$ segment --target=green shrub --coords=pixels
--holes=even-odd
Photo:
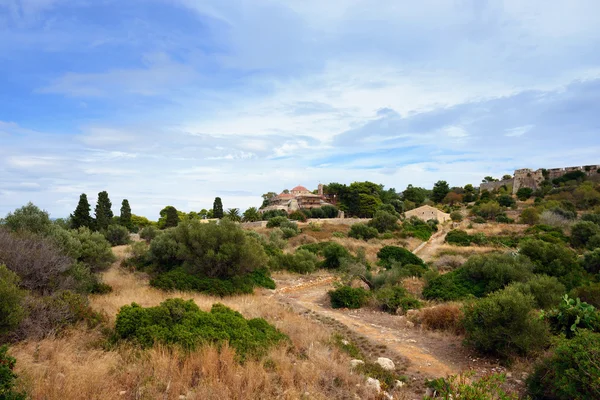
[[[556,243],[549,243],[541,240],[531,239],[521,241],[519,253],[530,258],[534,265],[533,273],[543,274],[556,277],[569,289],[580,285],[584,275],[583,269],[577,261],[577,256],[574,251],[562,244]]]
[[[315,254],[303,249],[299,249],[293,254],[280,254],[271,258],[270,262],[271,270],[278,270],[282,269],[298,273],[305,274],[313,272],[316,270],[319,263],[319,259]]]
[[[506,207],[510,207],[514,206],[516,202],[515,201],[511,195],[505,194],[497,197],[497,201],[500,206]]]
[[[112,246],[124,245],[130,243],[129,230],[125,226],[113,224],[108,226],[107,230],[104,233],[105,238],[107,239]]]
[[[450,218],[455,222],[460,222],[464,219],[463,214],[459,211],[454,211],[450,213]]]
[[[25,291],[19,288],[19,276],[6,268],[6,266],[0,264],[0,338],[17,327],[25,315],[25,311],[22,306],[22,302],[26,295]]]
[[[383,210],[380,210],[375,213],[368,225],[374,228],[381,233],[397,230],[398,226],[398,218],[394,210],[394,214]],[[394,207],[390,206],[392,209]]]
[[[139,231],[139,235],[141,239],[146,240],[144,241],[149,242],[151,241],[158,236],[160,232],[156,227],[152,226],[146,226]]]
[[[583,221],[587,221],[595,223],[595,224],[600,226],[600,213],[590,213],[582,215],[581,220]]]
[[[17,360],[7,354],[8,346],[5,345],[0,347],[0,399],[5,400],[26,400],[27,398],[26,394],[21,392],[15,391],[15,381],[17,376],[14,372],[14,368]]]
[[[156,343],[160,343],[168,345],[179,345],[185,349],[192,350],[203,344],[220,344],[227,342],[235,349],[240,360],[250,357],[255,358],[263,356],[269,348],[288,338],[261,318],[247,320],[239,313],[228,308],[221,304],[214,304],[210,312],[201,311],[192,300],[187,301],[177,298],[167,300],[155,307],[144,308],[134,303],[122,307],[117,315],[115,329],[118,338],[135,341],[143,347],[149,347]]]
[[[221,297],[239,294],[251,294],[256,286],[261,286],[271,289],[275,289],[275,283],[269,276],[267,270],[256,270],[251,273],[244,276],[238,276],[226,279],[214,278],[198,275],[191,274],[182,267],[155,276],[150,282],[150,285],[164,290],[169,290],[194,291]]]
[[[463,375],[454,375],[447,378],[440,378],[430,381],[426,380],[427,386],[434,390],[437,395],[435,398],[448,399],[487,400],[517,400],[519,397],[515,394],[507,394],[503,388],[506,378],[505,374],[495,374],[485,375],[477,380],[470,379],[474,374],[472,371]],[[433,400],[433,397],[425,396],[423,400]]]
[[[600,233],[600,227],[594,223],[590,221],[581,221],[574,224],[571,229],[571,244],[575,247],[586,247],[590,239],[594,236]]]
[[[544,349],[549,343],[548,329],[544,322],[533,315],[534,301],[532,295],[526,295],[513,288],[508,288],[491,294],[488,297],[471,302],[465,306],[463,323],[466,334],[465,342],[479,351],[506,359],[516,355],[525,355],[534,354]]]
[[[337,244],[336,242],[328,241],[325,242],[313,243],[303,245],[298,247],[297,250],[306,250],[314,254],[319,255],[323,255],[323,250],[327,247],[332,244]]]
[[[102,234],[98,232],[93,232],[86,228],[82,227],[77,230],[70,231],[73,235],[81,244],[81,251],[77,260],[84,263],[89,266],[92,272],[98,272],[106,269],[116,260],[110,244]]]
[[[396,313],[398,309],[402,309],[403,313],[411,309],[416,309],[421,308],[421,302],[408,294],[408,292],[402,286],[388,286],[380,289],[375,292],[375,297],[383,310],[392,313]]]
[[[349,286],[343,286],[339,288],[328,292],[330,299],[332,308],[345,308],[356,309],[360,308],[366,304],[371,294],[366,290],[362,288],[353,288]]]
[[[589,303],[598,309],[600,309],[600,283],[591,283],[574,289],[570,297],[575,298],[579,298],[583,302]]]
[[[558,305],[566,292],[566,288],[557,278],[544,275],[537,275],[525,282],[519,282],[509,285],[509,287],[514,287],[524,294],[532,295],[536,303],[536,307],[542,309],[547,309]]]
[[[323,262],[323,267],[327,269],[338,269],[341,265],[342,260],[346,258],[350,258],[351,256],[347,249],[343,246],[334,242],[332,242],[322,249],[322,254],[325,259]]]
[[[521,189],[520,187],[516,193],[516,197],[517,196],[519,200],[524,201],[528,199],[532,196],[533,192],[533,189],[525,187],[522,187]]]
[[[333,232],[332,235],[332,237],[339,238],[345,238],[346,236],[346,234],[342,232]]]
[[[17,209],[11,213],[8,213],[5,218],[0,220],[0,225],[3,225],[13,232],[27,232],[37,234],[46,234],[52,225],[52,223],[47,212],[40,209],[32,203],[30,202],[26,205]]]
[[[556,334],[561,333],[565,334],[567,338],[573,337],[578,330],[583,329],[588,329],[594,331],[600,331],[600,313],[596,310],[594,306],[576,299],[569,298],[569,296],[565,294],[558,307],[544,314],[544,318],[549,322],[552,329]]]
[[[426,241],[430,239],[434,230],[432,224],[428,224],[428,223],[415,217],[411,217],[410,219],[405,220],[402,226],[402,233],[407,236],[411,236],[419,239],[423,241]]]
[[[275,216],[277,217],[270,218],[267,223],[267,228],[271,228],[280,227],[282,223],[284,223],[288,221],[288,218],[283,216]]]
[[[592,251],[588,252],[587,251],[584,255],[580,260],[581,266],[588,272],[592,274],[600,274],[600,247]]]
[[[573,339],[560,339],[552,355],[543,360],[536,366],[535,371],[529,378],[527,382],[529,396],[535,400],[583,400],[600,398],[600,334],[583,330],[577,333]]]
[[[299,211],[294,211],[289,215],[289,219],[302,222],[306,222],[307,218],[307,216],[303,213]]]
[[[470,246],[473,237],[466,232],[467,231],[455,229],[448,232],[446,236],[445,241],[450,244],[460,246]]]
[[[385,246],[380,249],[377,255],[380,264],[386,268],[391,268],[393,263],[397,263],[401,265],[406,265],[410,264],[417,265],[425,265],[424,261],[414,254],[408,250],[404,248],[396,246]]]
[[[377,229],[366,224],[361,223],[357,223],[352,225],[348,234],[348,236],[356,239],[363,240],[368,240],[377,237],[379,233]]]
[[[483,224],[487,222],[485,218],[478,216],[477,216],[471,221],[474,223]]]

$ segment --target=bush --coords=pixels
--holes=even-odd
[[[571,244],[575,247],[585,247],[590,239],[594,236],[600,233],[600,227],[594,223],[589,221],[582,221],[574,224],[571,229]]]
[[[552,310],[544,315],[545,319],[549,321],[553,331],[558,334],[560,333],[565,334],[567,338],[571,338],[580,329],[588,329],[594,331],[600,331],[600,315],[594,306],[576,299],[570,298],[565,294],[558,308]]]
[[[461,212],[459,211],[454,211],[450,213],[450,218],[455,222],[461,222],[464,218]]]
[[[520,214],[520,219],[522,223],[530,225],[534,225],[538,223],[540,218],[540,216],[539,211],[535,208],[533,207],[529,207],[522,211],[521,216]]]
[[[271,228],[280,227],[282,223],[288,222],[288,218],[283,216],[275,216],[277,217],[270,218],[267,223],[267,228]]]
[[[422,259],[417,256],[408,250],[404,248],[395,246],[385,246],[380,249],[377,255],[380,264],[386,268],[391,268],[393,263],[397,263],[401,265],[406,265],[411,264],[416,265],[420,265],[424,266],[425,264]]]
[[[435,260],[434,265],[438,270],[453,270],[458,268],[463,265],[466,260],[465,257],[458,255],[444,254],[446,255],[442,255]]]
[[[97,272],[105,270],[116,260],[110,244],[102,234],[98,232],[93,232],[86,228],[83,227],[76,230],[71,231],[72,235],[78,240],[81,245],[81,251],[77,259],[79,261],[87,264],[92,272]]]
[[[405,220],[402,226],[402,230],[403,234],[407,236],[411,236],[419,239],[423,241],[426,241],[430,239],[434,230],[431,225],[426,222],[415,217],[411,217],[410,219]]]
[[[239,359],[243,360],[249,357],[256,358],[263,356],[269,348],[288,338],[261,318],[247,320],[239,313],[228,308],[221,304],[214,304],[210,312],[201,311],[192,300],[187,301],[177,298],[167,300],[155,307],[144,308],[134,303],[122,307],[117,315],[115,329],[118,338],[135,341],[143,347],[149,347],[156,343],[160,343],[168,345],[178,345],[188,350],[192,350],[203,344],[221,344],[227,341],[236,351]]]
[[[420,310],[417,316],[417,319],[425,329],[430,330],[448,331],[456,334],[460,334],[464,332],[463,325],[462,326],[463,312],[460,303],[445,303],[432,307],[425,308]]]
[[[529,395],[535,400],[583,400],[600,398],[600,334],[587,331],[581,331],[572,339],[560,339],[552,355],[545,359],[536,366],[535,371],[529,378],[527,382]]]
[[[289,219],[297,221],[306,222],[307,218],[307,216],[303,213],[299,211],[294,211],[289,215]]]
[[[26,394],[15,391],[15,382],[17,375],[13,372],[16,363],[15,359],[7,354],[8,346],[6,345],[0,347],[0,399],[5,400],[26,400],[27,398]]]
[[[307,250],[299,249],[293,254],[281,254],[272,258],[270,262],[271,268],[273,270],[284,269],[293,272],[304,274],[310,273],[315,271],[318,265],[319,261],[318,257],[313,253],[312,253]]]
[[[533,189],[525,187],[522,187],[521,189],[520,187],[516,193],[517,198],[522,201],[524,201],[530,198],[533,194]]]
[[[576,253],[569,248],[559,243],[550,243],[540,240],[531,239],[521,242],[519,253],[532,259],[534,266],[533,272],[557,277],[568,289],[579,286],[583,278],[584,273],[582,268],[578,262]]]
[[[37,234],[45,234],[51,227],[52,223],[47,212],[40,209],[32,203],[30,201],[28,204],[8,214],[4,219],[0,220],[0,225],[5,225],[11,232],[27,232]]]
[[[362,288],[353,288],[349,286],[343,286],[339,288],[328,292],[330,299],[332,308],[345,308],[356,309],[360,308],[366,304],[370,296],[369,292]]]
[[[19,288],[19,277],[13,272],[7,269],[6,266],[0,264],[0,339],[6,334],[15,329],[19,324],[25,315],[25,311],[22,306],[22,302],[26,295],[25,291]],[[0,388],[2,387],[0,383]]]
[[[298,235],[299,231],[292,228],[287,227],[283,227],[281,228],[280,228],[283,234],[283,238],[286,239],[288,239]]]
[[[404,312],[408,311],[410,309],[416,309],[421,308],[421,302],[408,294],[408,292],[402,286],[387,286],[376,291],[375,296],[376,299],[384,311],[395,314],[399,308]]]
[[[591,283],[585,286],[581,286],[573,290],[570,297],[575,298],[579,298],[583,302],[589,303],[598,309],[600,309],[600,283]]]
[[[368,240],[377,237],[379,233],[377,229],[366,224],[361,223],[357,223],[352,225],[348,234],[348,236],[356,239],[363,240]]]
[[[371,227],[375,228],[378,232],[382,233],[396,230],[398,227],[398,217],[390,212],[379,210],[374,215],[369,224]]]
[[[337,218],[339,211],[337,207],[330,205],[325,205],[320,208],[323,212],[324,214],[324,218]]]
[[[125,226],[113,224],[109,225],[104,235],[109,242],[112,246],[124,245],[130,243],[129,230]]]
[[[536,275],[525,283],[521,282],[515,283],[508,286],[515,288],[524,294],[532,295],[536,303],[536,306],[541,309],[546,309],[557,306],[566,292],[565,286],[559,282],[557,278],[544,275]]]
[[[590,213],[582,215],[581,220],[583,221],[587,221],[595,223],[595,224],[600,226],[600,213]]]
[[[466,334],[465,342],[483,353],[500,357],[505,359],[515,355],[525,355],[534,354],[544,349],[549,343],[549,336],[547,327],[543,321],[533,315],[534,300],[532,296],[524,294],[513,288],[507,288],[492,294],[485,298],[473,302],[465,306],[463,323]]]
[[[590,252],[586,252],[580,262],[581,266],[588,272],[592,274],[600,274],[600,247]]]
[[[514,206],[516,202],[515,201],[511,195],[506,194],[498,196],[497,201],[500,206],[506,207],[510,207]]]
[[[450,244],[460,246],[470,246],[472,240],[472,236],[465,231],[456,229],[457,230],[451,230],[446,236],[445,241]]]
[[[139,232],[139,237],[147,242],[153,241],[152,240],[157,237],[160,231],[157,228],[153,226],[149,226],[142,228]]]
[[[520,398],[515,394],[507,394],[503,388],[506,378],[504,374],[493,374],[485,375],[477,380],[471,379],[475,372],[468,372],[463,375],[453,375],[446,378],[440,378],[426,382],[430,388],[434,389],[437,396],[434,398],[449,399],[486,400],[517,400]],[[423,399],[426,400],[433,400],[433,398],[426,395]]]
[[[341,265],[342,260],[345,258],[351,258],[351,256],[347,249],[343,246],[334,242],[332,242],[322,249],[322,255],[326,258],[323,262],[323,267],[327,269],[338,269]]]

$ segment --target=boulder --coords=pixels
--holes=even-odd
[[[394,362],[390,359],[389,358],[379,357],[376,362],[379,365],[385,370],[392,371],[390,370],[395,370],[395,366]]]
[[[381,392],[381,384],[379,380],[369,377],[366,382],[366,387],[370,388],[379,393]]]
[[[352,368],[356,368],[359,365],[363,365],[366,363],[363,361],[358,359],[354,359],[350,361],[350,364]]]

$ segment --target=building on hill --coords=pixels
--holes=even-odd
[[[322,185],[319,185],[318,194],[314,194],[309,190],[303,186],[299,185],[290,190],[289,193],[283,192],[269,200],[269,205],[259,211],[263,212],[273,210],[283,210],[289,213],[303,209],[308,209],[319,208],[325,205],[333,205],[328,202],[323,193]]]
[[[415,209],[404,212],[406,218],[416,217],[422,220],[427,221],[432,219],[442,223],[450,220],[450,214],[445,213],[438,209],[434,207],[428,205],[424,205]]]

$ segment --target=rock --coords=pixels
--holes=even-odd
[[[367,377],[366,385],[367,387],[372,389],[379,393],[381,392],[381,385],[379,380],[369,377],[368,379]]]
[[[352,368],[356,368],[359,365],[363,365],[366,363],[363,361],[358,359],[354,359],[350,361],[350,364]]]
[[[184,395],[180,395],[179,398],[179,400],[186,400],[187,397]]]
[[[390,400],[394,400],[394,398],[390,393],[384,392],[383,395],[384,398]]]
[[[122,396],[126,394],[128,392],[124,391],[120,391],[119,394],[119,396]]]
[[[527,379],[529,376],[529,374],[525,372],[523,373],[522,374],[522,379]]]
[[[389,370],[395,370],[395,365],[393,361],[388,358],[380,357],[379,357],[376,362],[378,364],[385,370],[391,371]]]
[[[415,326],[413,322],[407,320],[405,323],[405,325],[409,328],[414,328],[414,326]]]
[[[435,393],[435,391],[431,388],[428,387],[425,392],[425,396],[428,397],[433,397]]]
[[[512,378],[512,373],[511,372],[507,372],[506,375],[507,378]]]
[[[405,384],[405,383],[399,380],[396,380],[395,382],[395,386],[393,386],[397,389],[398,389],[402,388]]]
[[[340,341],[342,342],[341,343],[346,346],[349,345],[349,341],[348,341],[344,339]]]

